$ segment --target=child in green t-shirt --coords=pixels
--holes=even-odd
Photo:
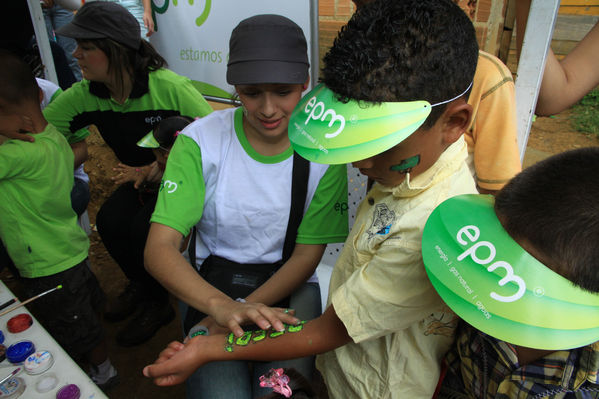
[[[38,319],[63,348],[74,358],[88,360],[92,367],[91,379],[104,389],[117,383],[117,373],[107,356],[103,327],[96,312],[104,301],[104,294],[87,263],[89,244],[87,236],[77,223],[77,217],[71,206],[70,193],[73,183],[74,155],[64,136],[45,120],[40,107],[41,91],[27,64],[7,52],[0,54],[0,120],[25,119],[30,120],[30,135],[35,139],[30,142],[23,140],[20,134],[3,129],[3,134],[9,138],[0,145],[0,238],[23,279],[25,293],[30,296],[60,285],[64,287],[32,305]]]

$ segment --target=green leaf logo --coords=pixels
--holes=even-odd
[[[169,0],[164,0],[164,4],[161,6],[157,5],[154,0],[152,0],[151,4],[152,12],[152,17],[154,21],[155,29],[158,32],[158,26],[156,18],[156,13],[160,14],[164,14],[168,10],[169,6]],[[211,8],[211,0],[206,0],[204,8],[200,16],[196,18],[195,23],[199,27],[206,21],[209,15]],[[176,7],[178,4],[178,0],[172,0],[173,7]],[[195,0],[187,0],[190,6],[193,6]]]

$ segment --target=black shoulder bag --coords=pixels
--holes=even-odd
[[[303,210],[306,202],[309,171],[309,162],[294,152],[293,156],[291,202],[290,213],[281,260],[272,264],[242,264],[214,255],[210,255],[204,260],[198,273],[210,284],[232,298],[245,298],[268,280],[290,257],[294,249],[298,229],[303,217]],[[187,311],[184,322],[184,329],[186,333],[196,324],[204,318],[205,314],[190,306]],[[195,268],[196,256],[195,252],[196,230],[194,226],[188,250],[190,262]],[[273,306],[284,307],[289,307],[289,298],[286,298]]]

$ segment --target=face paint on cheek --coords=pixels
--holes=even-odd
[[[390,170],[396,171],[403,174],[409,173],[412,169],[413,167],[417,166],[420,162],[420,154],[413,156],[403,160],[398,164],[390,167]]]

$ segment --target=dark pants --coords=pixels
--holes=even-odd
[[[104,331],[98,314],[102,307],[105,297],[96,277],[91,271],[86,260],[77,265],[60,273],[44,277],[23,279],[26,297],[30,297],[62,284],[62,289],[49,294],[41,300],[34,302],[30,305],[36,316],[56,341],[75,359],[80,360],[90,353],[104,338]]]
[[[150,225],[150,218],[154,210],[157,197],[157,193],[142,194],[134,188],[132,183],[127,183],[118,187],[104,203],[98,212],[96,219],[98,231],[107,250],[120,267],[129,280],[143,284],[144,292],[154,300],[168,302],[168,293],[144,268],[143,253]]]
[[[75,178],[73,188],[71,192],[71,202],[73,210],[75,211],[78,217],[84,213],[87,208],[90,199],[90,195],[89,186],[87,182],[81,179]]]

